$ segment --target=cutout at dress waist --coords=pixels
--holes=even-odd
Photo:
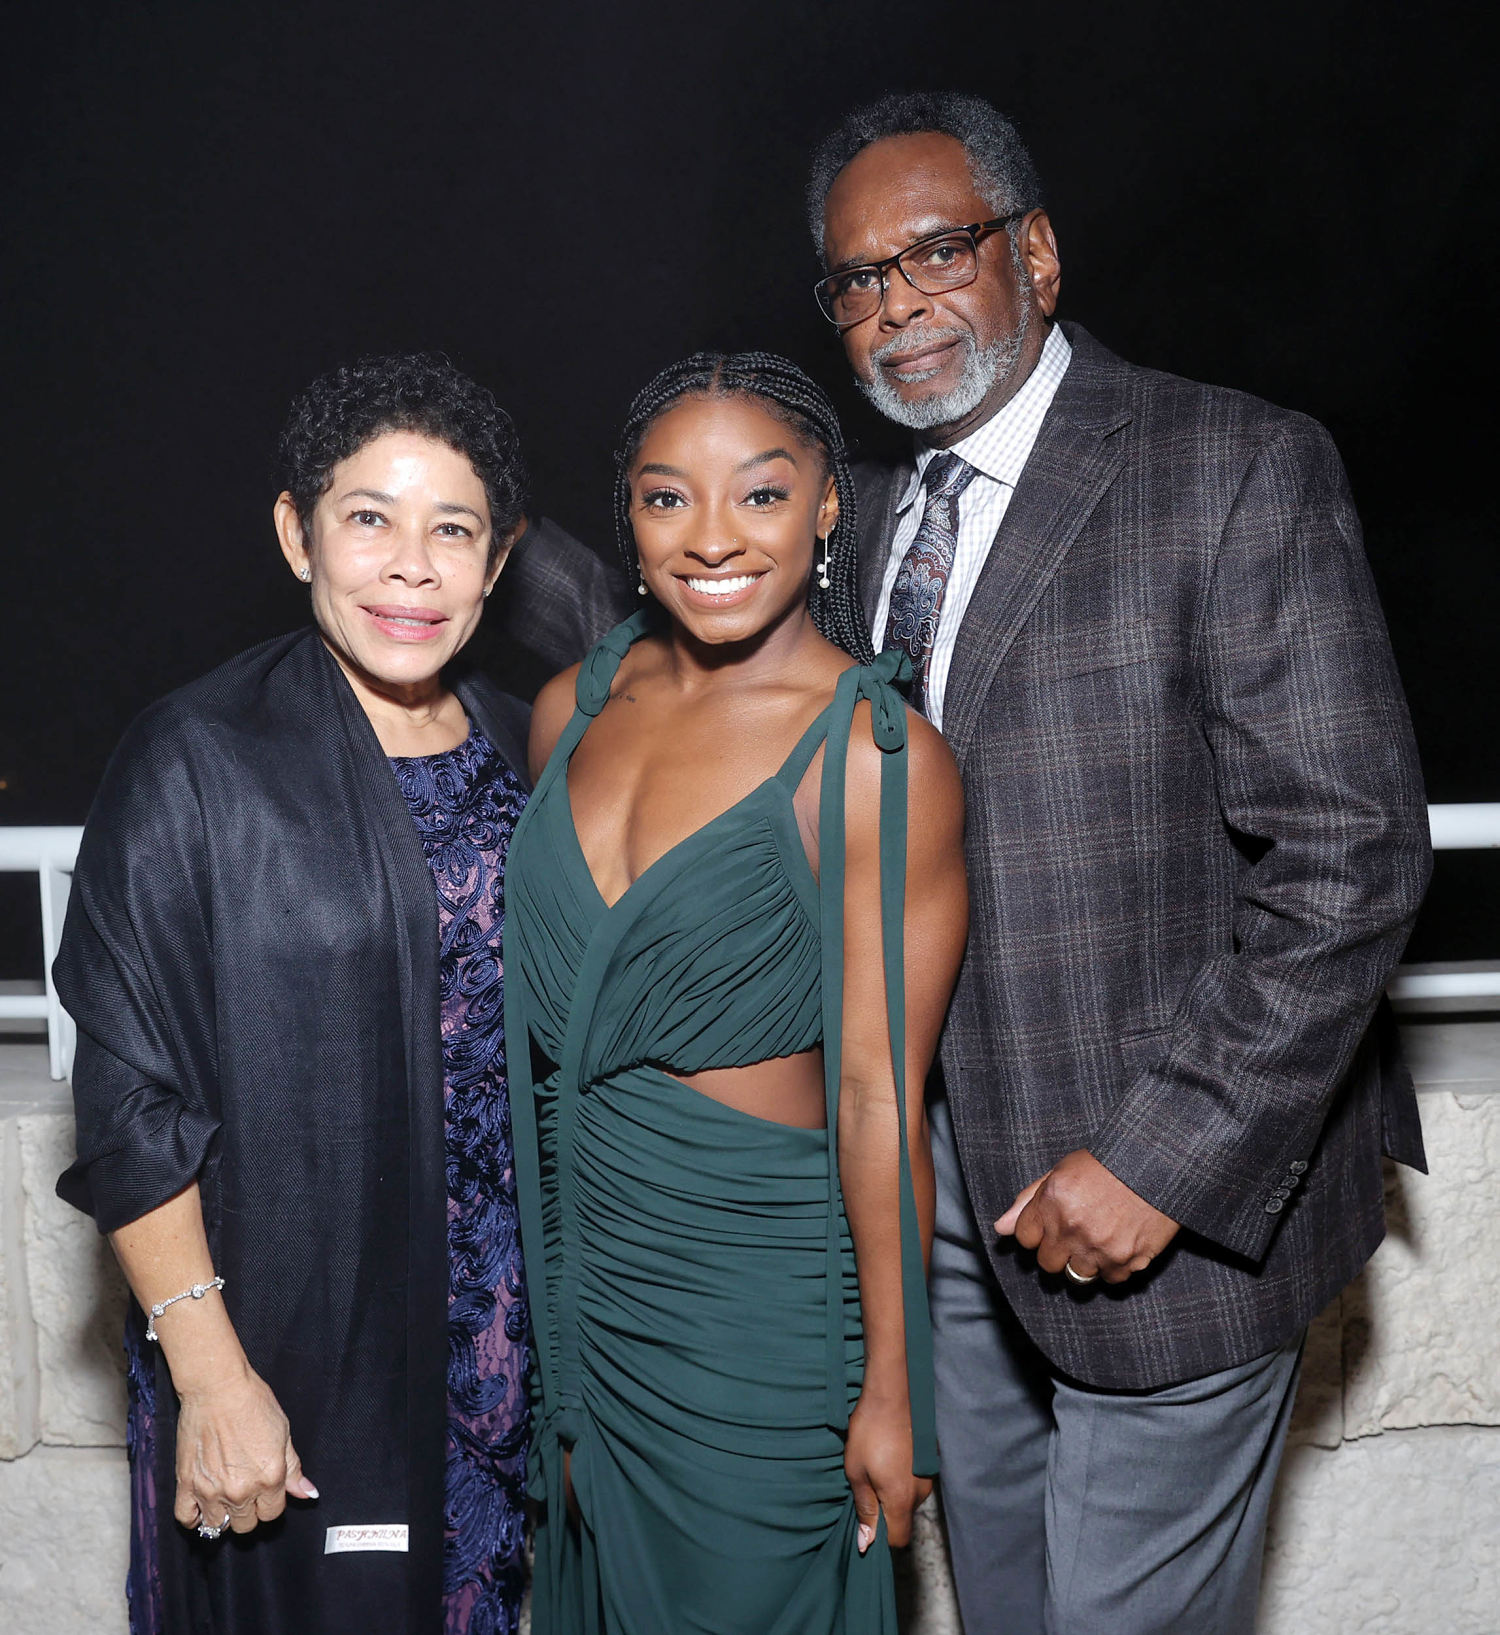
[[[756,1063],[724,1068],[707,1068],[691,1075],[679,1073],[661,1063],[648,1063],[698,1096],[738,1113],[785,1128],[818,1131],[826,1130],[826,1110],[822,1052],[820,1045],[790,1055],[771,1057]],[[721,1081],[714,1089],[704,1085],[703,1079],[732,1081],[763,1072],[769,1076],[798,1074],[805,1079],[805,1095],[795,1098],[805,1102],[808,1117],[800,1119],[776,1117],[757,1105],[753,1095],[742,1101],[717,1093],[724,1085]]]

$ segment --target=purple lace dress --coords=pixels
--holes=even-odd
[[[525,796],[516,779],[476,726],[463,746],[438,755],[390,760],[433,872],[438,904],[449,1243],[448,1416],[445,1492],[444,1635],[516,1635],[525,1584],[523,1549],[526,1447],[528,1439],[529,1322],[516,1206],[503,1032],[503,974],[500,954],[505,857]],[[161,1597],[154,1546],[158,1499],[153,1478],[154,1375],[142,1318],[133,1308],[126,1335],[133,1523],[128,1591],[131,1635],[161,1635]]]

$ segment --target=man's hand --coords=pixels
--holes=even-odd
[[[1040,1267],[1058,1274],[1068,1265],[1084,1280],[1096,1273],[1109,1283],[1119,1283],[1143,1269],[1166,1248],[1179,1230],[1178,1224],[1135,1193],[1084,1149],[1067,1154],[1048,1173],[1022,1190],[1009,1210],[994,1225],[998,1235],[1013,1235],[1022,1247],[1035,1251]]]

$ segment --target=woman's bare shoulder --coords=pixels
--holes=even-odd
[[[955,799],[962,810],[962,785],[955,757],[946,740],[934,725],[909,705],[906,712],[911,781],[944,799]]]
[[[963,832],[963,794],[960,776],[953,753],[943,736],[927,719],[909,706],[905,706],[906,752],[908,759],[908,807],[911,814],[920,814],[924,832],[934,834],[950,830]],[[875,794],[878,790],[882,765],[888,752],[875,741],[871,704],[862,698],[855,708],[848,753],[848,782],[851,793]],[[865,807],[872,822],[876,820],[872,803]]]
[[[574,709],[577,678],[582,665],[574,664],[556,675],[542,687],[533,703],[528,752],[531,778],[536,781],[571,718]]]

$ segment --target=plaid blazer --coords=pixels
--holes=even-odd
[[[621,573],[548,518],[534,516],[511,550],[498,585],[495,601],[482,626],[476,659],[508,691],[528,700],[554,675],[581,659],[610,628],[635,610],[635,600]]]
[[[945,728],[965,783],[972,931],[939,1054],[970,1197],[1004,1293],[1032,1337],[1059,1370],[1096,1387],[1150,1388],[1232,1366],[1284,1344],[1357,1272],[1384,1234],[1381,1151],[1424,1168],[1415,1100],[1381,996],[1422,899],[1430,864],[1424,794],[1409,719],[1340,460],[1319,424],[1250,397],[1127,365],[1071,324],[1072,357],[962,620],[945,697]],[[1080,1147],[1184,1227],[1168,1252],[1128,1284],[1078,1291],[991,1229],[1022,1186]],[[866,467],[859,474],[861,590],[871,618],[908,468]]]

